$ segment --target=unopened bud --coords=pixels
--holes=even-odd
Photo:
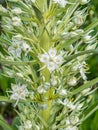
[[[67,84],[70,86],[75,86],[77,84],[77,80],[76,77],[73,77],[71,78],[67,81]]]
[[[88,3],[90,1],[86,0],[80,0],[80,3],[83,5]]]

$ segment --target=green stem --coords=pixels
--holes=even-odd
[[[48,100],[44,103],[47,105],[47,108],[43,110],[40,110],[39,115],[40,113],[40,115],[47,124],[48,119],[49,121],[50,114],[52,103],[53,102],[49,100],[49,95],[50,97],[49,93],[50,95],[50,91],[46,91],[48,92],[43,95],[43,99],[44,99]],[[50,38],[48,33],[44,27],[43,26],[44,30],[43,28],[43,33],[41,34],[40,41],[40,46],[47,52],[51,45],[50,44]],[[44,69],[40,71],[45,78],[45,82],[49,82],[50,78],[50,73],[48,69],[46,68],[44,68]],[[43,63],[41,67],[45,66],[44,65]],[[46,129],[48,128],[43,128]],[[42,103],[41,105],[43,105]]]
[[[40,38],[40,46],[47,52],[50,46],[50,39],[48,34],[45,29],[44,29],[42,34]],[[50,75],[50,73],[48,69],[46,68],[42,70],[41,71],[42,75],[45,77],[45,81],[49,81]],[[42,67],[44,66],[43,64]]]

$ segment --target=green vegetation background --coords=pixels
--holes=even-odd
[[[98,130],[98,110],[90,116],[87,120],[82,123],[84,124],[82,124],[80,129],[83,130]],[[91,56],[89,60],[88,58],[88,61],[90,69],[90,73],[88,75],[89,79],[94,79],[92,78],[98,77],[98,55],[93,55],[92,58]],[[15,114],[13,110],[12,111],[9,104],[0,104],[0,114],[2,114],[8,121],[10,124],[10,120],[14,118],[13,117],[15,116]],[[88,18],[88,23],[91,23],[93,20],[98,18],[98,0],[91,0],[91,5],[89,10],[89,14],[90,14]],[[10,87],[10,83],[11,83],[13,79],[7,78],[3,77],[5,76],[0,76],[0,95],[5,95],[6,88]],[[94,93],[93,96],[94,96],[93,101],[92,103],[96,101],[97,99],[98,101],[98,91]],[[2,71],[2,67],[0,64],[0,71]],[[0,3],[4,1],[2,0],[0,0]],[[97,26],[96,31],[98,31],[98,27]],[[1,52],[1,47],[0,50]],[[1,127],[0,129],[1,130]]]
[[[98,110],[94,113],[85,121],[83,123],[81,126],[81,130],[98,130]],[[88,75],[89,79],[94,79],[92,78],[98,77],[98,55],[94,55],[93,56],[92,55],[88,61],[88,62],[90,69],[90,73]],[[92,22],[94,19],[98,19],[98,0],[92,0],[91,2],[92,6],[90,7],[90,11],[89,12],[91,16],[91,17],[88,18],[88,22]],[[96,101],[97,99],[98,101],[98,91],[94,93],[93,96],[94,96],[93,101],[92,103]],[[94,29],[96,30],[97,33],[98,31],[98,27]],[[98,39],[98,36],[97,37]]]

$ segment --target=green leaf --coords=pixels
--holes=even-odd
[[[29,5],[30,4],[27,4],[24,2],[20,0],[13,0],[17,2],[16,5],[16,6],[21,8],[23,11],[27,12],[31,15],[33,16],[33,14],[32,10]],[[13,7],[13,2],[12,4]],[[12,2],[14,1],[10,1]]]
[[[5,130],[13,130],[15,129],[11,129],[13,128],[7,124],[0,115],[0,126]]]
[[[12,128],[13,126],[14,130],[18,130],[17,126],[21,125],[19,119],[19,118],[20,117],[16,116],[13,121],[12,124]]]
[[[0,120],[5,121],[2,115],[0,113]]]
[[[44,19],[42,13],[41,12],[36,6],[32,5],[33,8],[36,16],[38,20],[42,23],[44,23]]]
[[[1,90],[5,93],[9,83],[8,84],[9,80],[9,79],[1,75],[1,71],[0,73],[0,84]]]
[[[58,44],[57,49],[61,49],[69,46],[79,40],[83,34],[82,32],[81,34],[76,37],[73,38],[67,41],[62,44]],[[89,31],[93,29],[97,26],[98,26],[98,20],[95,20],[94,22],[87,26],[84,30],[84,34],[88,33]]]
[[[70,6],[67,11],[67,12],[63,18],[62,20],[64,21],[64,25],[65,27],[68,23],[70,19],[70,18],[79,5],[79,2],[76,0],[75,3],[75,4],[70,5]],[[62,24],[60,27],[60,30],[64,29],[63,28]],[[59,31],[59,30],[58,29],[58,31]]]
[[[17,101],[15,100],[9,100],[11,99],[5,96],[0,96],[0,102],[15,103]],[[34,100],[35,101],[31,100],[27,99],[28,100],[19,100],[20,103],[24,103],[33,102],[38,102]]]
[[[50,2],[50,0],[47,0],[47,5],[49,8]]]
[[[83,120],[84,121],[88,118],[97,110],[98,110],[98,100],[86,110],[84,112],[82,116],[84,117]]]
[[[4,96],[0,96],[0,102],[12,102],[8,97]]]
[[[36,82],[38,81],[38,77],[33,65],[30,65],[31,70],[32,74],[32,77],[35,83]]]
[[[67,48],[65,49],[69,48],[70,45],[74,43],[78,40],[79,40],[80,36],[79,34],[78,36],[77,36],[73,38],[69,39],[63,43],[62,44],[58,44],[57,47],[58,50],[65,48]]]
[[[80,92],[85,89],[90,87],[96,84],[97,82],[98,84],[98,77],[94,79],[90,81],[89,81],[78,88],[72,91],[71,94],[72,95],[74,95]]]
[[[91,128],[91,130],[98,130],[98,122],[97,124],[98,118],[98,109],[95,113],[95,115],[91,123],[92,123]]]
[[[97,26],[98,26],[98,19],[96,20],[92,23],[89,25],[84,29],[85,33],[89,32],[91,30]]]
[[[4,65],[4,64],[7,65],[17,65],[15,66],[22,65],[27,65],[34,64],[38,63],[34,60],[30,61],[10,61],[4,60],[0,60],[0,63]]]
[[[98,49],[89,49],[91,50],[87,50],[76,54],[65,57],[64,59],[68,61],[67,62],[78,57],[79,56],[91,53],[98,54]]]
[[[18,2],[20,0],[7,0],[10,2]]]

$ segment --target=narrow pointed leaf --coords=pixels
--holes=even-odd
[[[36,6],[32,5],[33,8],[36,16],[37,18],[41,23],[44,22],[44,19],[41,12]]]
[[[98,77],[94,79],[90,81],[89,81],[78,88],[72,91],[71,95],[74,95],[80,92],[85,89],[90,87],[96,84],[97,82],[98,84]]]
[[[84,121],[88,118],[90,117],[88,116],[91,116],[97,109],[98,111],[98,100],[93,104],[86,110],[85,110],[83,115],[81,116],[84,116],[83,122]]]
[[[69,46],[79,40],[83,34],[81,32],[81,35],[78,35],[78,36],[71,39],[62,44],[60,44],[56,47],[59,49],[66,48],[64,47]],[[88,33],[89,31],[93,29],[97,26],[98,26],[98,20],[95,20],[95,21],[85,28],[84,31],[85,31],[84,34]]]
[[[79,56],[91,53],[98,54],[98,49],[89,49],[91,50],[87,50],[73,55],[68,56],[64,58],[65,60],[69,61],[73,59],[78,57]]]
[[[0,102],[11,102],[8,97],[4,96],[0,96]]]
[[[47,0],[47,5],[49,8],[50,2],[50,0]]]
[[[6,122],[1,119],[0,120],[0,125],[3,129],[4,130],[13,130],[15,129],[11,129],[13,128],[6,123]]]
[[[98,26],[98,19],[96,20],[85,28],[84,30],[85,32],[86,33],[93,29],[97,26]]]

